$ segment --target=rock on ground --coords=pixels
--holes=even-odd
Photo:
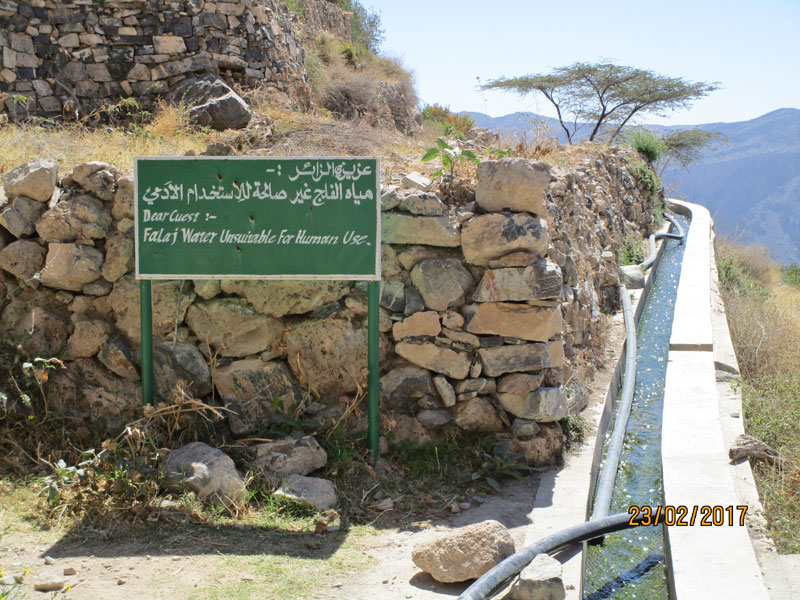
[[[522,570],[511,591],[511,600],[563,600],[566,596],[566,592],[562,577],[562,566],[560,562],[546,554],[538,554],[529,565]]]
[[[246,496],[245,484],[232,459],[225,453],[202,442],[193,442],[171,452],[165,461],[164,470],[167,484],[172,487],[187,489],[196,492],[201,499],[207,498],[221,500],[243,501]]]
[[[324,467],[327,461],[327,454],[313,436],[306,436],[299,439],[288,439],[259,444],[253,447],[255,455],[251,463],[251,467],[267,473],[286,475],[298,474],[305,475],[317,469]]]
[[[645,275],[640,265],[624,265],[620,267],[620,274],[623,284],[629,289],[643,289],[645,282]]]
[[[288,475],[281,486],[273,495],[292,499],[320,511],[324,511],[335,507],[337,500],[334,484],[330,480],[299,475]]]
[[[55,159],[43,158],[22,165],[4,174],[3,179],[6,193],[9,197],[24,196],[40,202],[47,202],[53,194],[57,180],[58,163]]]
[[[513,539],[505,526],[493,519],[469,526],[432,541],[418,545],[413,549],[412,558],[414,564],[440,582],[460,582],[479,577],[515,551]]]
[[[192,121],[202,126],[207,126],[219,130],[243,128],[248,124],[252,116],[252,112],[243,99],[235,92],[220,78],[214,75],[208,75],[201,78],[187,78],[174,88],[171,97],[174,101],[184,102],[188,106]]]

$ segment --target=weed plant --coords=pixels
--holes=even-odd
[[[433,104],[424,106],[422,111],[423,125],[427,125],[434,128],[440,136],[456,138],[464,141],[469,130],[475,127],[475,121],[467,115],[458,115],[450,111],[449,107],[444,107],[437,104]]]
[[[640,154],[647,162],[651,166],[655,164],[667,150],[667,146],[661,137],[656,135],[650,130],[644,127],[637,127],[632,131],[628,137],[629,145]]]
[[[753,467],[759,492],[772,535],[780,552],[800,552],[800,354],[797,350],[797,341],[800,337],[800,290],[785,280],[785,271],[773,262],[764,248],[740,245],[728,240],[718,240],[716,247],[720,286],[741,374],[740,388],[742,395],[746,432],[776,449],[783,460],[774,465],[755,460]]]
[[[664,222],[663,213],[665,208],[663,196],[663,189],[660,179],[651,165],[643,161],[636,161],[629,164],[629,169],[632,174],[640,186],[644,188],[648,193],[651,206],[651,211],[655,226],[660,227]]]
[[[623,239],[622,246],[620,250],[620,264],[627,265],[639,264],[645,260],[645,252],[642,239],[628,232]]]

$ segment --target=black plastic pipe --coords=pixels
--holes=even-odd
[[[677,229],[678,233],[671,233],[657,234],[663,237],[680,240],[682,244],[685,237],[685,233],[679,223],[673,217],[666,213],[664,213],[664,217]]]
[[[545,553],[550,554],[579,543],[629,528],[639,523],[628,513],[620,513],[600,519],[583,523],[560,531],[542,539],[505,559],[479,578],[459,596],[458,600],[484,600],[506,583],[510,579],[515,576],[538,555]]]
[[[645,270],[652,266],[655,261],[657,256],[655,243],[656,239],[666,238],[669,239],[676,239],[683,243],[685,237],[685,233],[680,225],[673,217],[666,213],[662,215],[676,228],[678,233],[658,233],[649,235],[650,254],[648,258],[640,264],[641,270]]]

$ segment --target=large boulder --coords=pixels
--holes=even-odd
[[[229,426],[234,435],[245,435],[256,431],[269,425],[274,400],[282,407],[289,409],[299,404],[302,399],[302,392],[284,362],[264,362],[258,359],[248,359],[234,362],[226,366],[213,369],[213,381],[227,408],[233,411],[228,418]]]
[[[201,442],[193,442],[170,452],[163,467],[167,486],[179,489],[186,489],[196,492],[201,499],[242,502],[246,499],[247,493],[244,481],[236,468],[232,459],[222,451]]]
[[[524,395],[498,393],[498,397],[504,409],[520,418],[534,420],[538,422],[550,422],[557,421],[566,417],[568,412],[566,393],[561,387],[541,387]]]
[[[645,275],[640,265],[624,265],[619,267],[619,270],[622,282],[628,289],[640,289],[644,288],[645,282]]]
[[[438,313],[434,311],[426,311],[422,312],[417,312],[401,321],[394,323],[392,330],[393,336],[396,341],[409,337],[417,337],[421,336],[434,337],[438,335],[441,331],[441,326]]]
[[[46,205],[31,199],[25,196],[18,196],[10,205],[0,206],[0,224],[10,233],[17,238],[21,238],[33,235],[35,231],[35,226],[36,222]]]
[[[546,214],[545,193],[551,181],[556,179],[551,176],[549,164],[536,162],[521,158],[508,158],[494,161],[485,161],[478,164],[477,172],[476,201],[486,212],[494,212],[503,210],[524,211],[541,215]]]
[[[330,480],[293,474],[286,477],[280,487],[274,492],[275,496],[287,498],[320,511],[324,511],[334,508],[337,502],[337,497],[334,484]]]
[[[419,399],[435,396],[436,393],[430,372],[425,369],[413,366],[394,368],[381,377],[380,382],[383,401],[389,408],[398,408],[410,411]]]
[[[499,444],[496,450],[519,456],[522,463],[536,467],[552,466],[557,464],[561,461],[564,441],[564,437],[561,427],[558,423],[542,423],[538,432],[531,437],[514,437],[509,440],[507,445]]]
[[[386,213],[381,216],[381,239],[383,243],[394,244],[418,244],[430,246],[451,247],[458,247],[461,243],[461,234],[458,221],[454,216],[414,216],[395,213]]]
[[[436,311],[443,311],[450,307],[462,305],[466,295],[473,283],[472,276],[458,259],[441,259],[433,258],[420,261],[413,269],[411,273],[411,280],[422,296],[427,307]]]
[[[46,251],[44,247],[34,241],[18,240],[0,250],[0,268],[17,277],[25,283],[34,287],[38,286],[38,282],[34,277],[41,269],[44,264]]]
[[[560,267],[554,263],[541,259],[524,268],[512,268],[490,269],[485,272],[475,292],[474,299],[478,302],[542,300],[558,299],[562,292],[562,275]]]
[[[67,344],[66,357],[70,359],[87,358],[94,356],[105,346],[112,328],[110,324],[102,320],[90,318],[83,314],[76,313],[73,317],[75,325],[74,329],[68,340]]]
[[[334,318],[308,320],[292,328],[286,339],[288,362],[294,374],[303,385],[307,385],[325,399],[335,402],[341,396],[356,391],[361,379],[362,371],[367,365],[367,328],[356,328],[351,321]]]
[[[455,379],[465,379],[469,373],[470,359],[468,355],[447,348],[443,348],[432,343],[425,343],[419,344],[407,342],[400,342],[395,347],[396,353],[410,362],[426,369],[434,371]]]
[[[506,373],[532,371],[543,369],[547,367],[558,367],[566,365],[566,359],[564,355],[563,344],[559,339],[545,343],[533,343],[518,345],[511,345],[482,348],[476,351],[480,359],[484,375],[492,377],[502,375]]]
[[[440,216],[444,215],[446,207],[444,204],[435,194],[421,192],[408,194],[403,197],[399,204],[399,209],[403,211],[418,215],[429,216]]]
[[[461,428],[468,431],[478,431],[490,433],[496,433],[503,430],[504,425],[493,405],[487,398],[481,397],[476,397],[471,399],[457,404],[455,408],[455,423]]]
[[[9,171],[2,176],[6,193],[10,197],[25,196],[39,202],[47,202],[54,192],[57,181],[58,164],[55,159],[44,158],[32,161]]]
[[[224,80],[215,75],[207,75],[201,78],[188,77],[173,88],[170,97],[172,101],[184,103],[189,108],[190,118],[197,124],[219,130],[243,128],[248,124],[252,116],[252,112],[243,99],[226,84]]]
[[[212,390],[210,371],[206,360],[197,348],[193,344],[154,342],[153,346],[154,364],[154,381],[155,393],[162,398],[168,398],[170,393],[175,387],[180,379],[189,385],[188,391],[196,398],[202,398],[210,394]]]
[[[33,289],[29,288],[12,300],[4,309],[0,318],[0,329],[5,339],[21,344],[26,354],[32,357],[49,357],[58,355],[66,343],[69,335],[69,318],[64,306],[59,306],[55,300],[37,295]]]
[[[299,439],[292,438],[259,444],[251,448],[254,454],[250,467],[265,473],[288,475],[294,474],[305,475],[320,468],[324,467],[327,462],[327,454],[313,436],[305,436]]]
[[[560,308],[548,308],[531,306],[524,304],[497,302],[480,303],[466,326],[468,332],[476,334],[507,336],[532,341],[547,341],[562,332],[564,324]]]
[[[442,536],[432,541],[421,543],[413,548],[412,557],[414,564],[440,582],[460,582],[478,578],[504,559],[513,554],[515,550],[513,539],[505,526],[495,520],[490,520],[468,526]]]
[[[562,578],[562,566],[560,562],[547,554],[538,554],[533,561],[520,572],[518,579],[514,582],[511,592],[511,600],[563,600],[566,596],[566,590]]]
[[[50,243],[44,267],[41,273],[40,281],[43,285],[54,288],[80,292],[84,286],[97,280],[101,275],[100,271],[103,261],[103,254],[93,247],[72,243]]]
[[[77,359],[71,363],[70,368],[65,372],[75,384],[77,414],[85,419],[87,414],[92,416],[92,427],[104,428],[107,434],[116,435],[122,426],[141,416],[141,385],[136,381],[119,377],[110,372],[98,361],[91,359]]]
[[[344,281],[270,281],[248,280],[222,280],[221,285],[222,291],[229,294],[235,294],[245,297],[248,301],[258,312],[278,318],[288,314],[301,314],[313,311],[323,305],[340,299],[347,294],[351,287],[351,283]]]
[[[105,201],[110,201],[114,199],[117,191],[117,180],[119,172],[113,165],[99,161],[93,161],[76,165],[70,175],[72,181],[77,184],[84,190]]]
[[[176,315],[179,322],[183,322],[188,308],[197,297],[190,286],[181,286],[180,281],[157,281],[152,283],[152,320],[154,338],[163,337],[174,330]],[[108,297],[108,303],[114,315],[117,329],[129,340],[135,344],[139,344],[141,335],[140,316],[140,285],[130,273],[116,280]]]
[[[121,335],[115,335],[105,344],[98,354],[98,358],[102,364],[111,371],[125,379],[138,380],[139,376],[132,350],[126,340]]]
[[[36,224],[36,230],[40,238],[48,242],[78,242],[82,244],[93,244],[92,240],[105,238],[112,224],[111,214],[104,207],[101,201],[89,195],[83,194],[65,199],[61,199],[51,208],[44,213]]]
[[[213,346],[224,357],[241,357],[259,353],[279,346],[284,325],[280,320],[258,313],[244,300],[236,298],[224,298],[191,304],[187,311],[186,322],[198,339]]]
[[[542,258],[547,254],[549,235],[546,220],[523,213],[493,213],[473,217],[463,224],[461,238],[464,255],[467,262],[478,265],[488,266],[491,261],[512,253],[523,251]]]
[[[128,236],[119,234],[111,237],[107,240],[105,250],[105,260],[101,269],[101,274],[105,280],[113,283],[133,269],[134,265],[134,240]]]

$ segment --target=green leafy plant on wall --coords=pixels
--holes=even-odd
[[[421,160],[425,162],[435,159],[437,157],[441,159],[444,169],[449,169],[449,173],[445,174],[442,170],[436,172],[431,176],[446,178],[452,180],[454,177],[454,171],[457,162],[464,162],[468,161],[478,163],[480,159],[471,151],[454,148],[448,144],[441,138],[437,138],[436,145],[428,150],[423,156]]]

